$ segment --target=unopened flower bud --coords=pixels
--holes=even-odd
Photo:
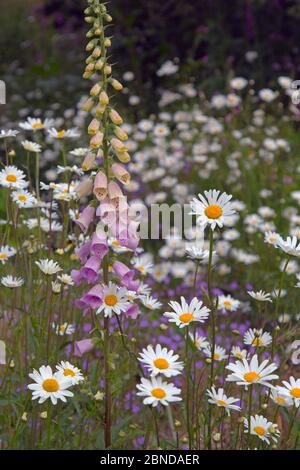
[[[88,134],[90,135],[94,135],[99,131],[100,125],[100,123],[95,117],[91,122],[88,127]]]
[[[101,147],[103,140],[103,133],[99,131],[92,137],[92,139],[90,141],[90,147],[94,149]]]
[[[96,47],[92,53],[93,58],[98,59],[101,55],[101,49],[98,47]]]
[[[111,83],[112,87],[117,91],[119,91],[123,89],[123,85],[117,80],[116,79],[112,79],[110,83]]]
[[[101,88],[99,84],[97,82],[92,88],[90,91],[90,95],[93,97],[97,97],[101,91]]]
[[[81,166],[83,170],[84,171],[88,171],[94,167],[96,157],[93,153],[89,153],[84,159]]]
[[[113,148],[118,152],[126,152],[128,150],[124,143],[120,140],[116,138],[112,138],[110,142]]]
[[[40,414],[40,418],[43,419],[47,419],[47,411],[42,412]]]
[[[100,104],[104,106],[108,105],[109,103],[109,98],[106,92],[104,91],[103,90],[100,94],[99,101]]]
[[[107,76],[111,74],[112,72],[112,68],[111,66],[107,64],[106,66],[105,64],[104,71],[105,75],[107,75]]]
[[[126,132],[121,128],[119,127],[115,127],[114,130],[114,132],[118,139],[122,140],[120,141],[124,141],[128,140],[128,136]]]
[[[95,69],[98,71],[102,70],[102,69],[104,65],[104,61],[103,59],[99,59],[95,64]]]
[[[123,119],[122,118],[119,114],[118,112],[113,109],[111,109],[109,115],[112,122],[116,125],[121,125],[123,123]]]
[[[94,103],[93,99],[89,98],[82,106],[82,109],[86,112],[90,112],[92,109],[94,105]]]
[[[106,106],[104,106],[100,104],[98,104],[95,110],[95,113],[97,118],[101,118],[104,113],[106,109]]]
[[[221,438],[221,434],[219,433],[214,433],[212,436],[212,437],[215,443],[216,442],[220,442]]]
[[[120,162],[125,163],[129,163],[131,159],[131,158],[128,152],[116,152],[116,154]]]

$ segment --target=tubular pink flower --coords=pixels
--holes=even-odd
[[[101,171],[99,171],[96,176],[94,182],[94,186],[93,190],[94,194],[99,201],[101,201],[107,196],[108,186],[107,178],[105,174]]]
[[[95,212],[95,208],[91,206],[87,206],[82,212],[79,217],[79,218],[74,221],[80,228],[85,234],[94,218]]]

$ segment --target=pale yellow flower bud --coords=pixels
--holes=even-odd
[[[123,89],[123,85],[117,80],[116,79],[112,79],[111,82],[112,87],[117,91],[119,91]]]
[[[99,101],[101,105],[105,106],[109,104],[109,98],[106,92],[104,91],[103,90],[100,94]]]
[[[92,53],[92,57],[96,59],[98,59],[101,55],[101,49],[98,47],[96,47]]]
[[[94,105],[94,102],[92,98],[90,98],[82,105],[82,109],[86,112],[90,112],[92,109]]]
[[[90,141],[90,147],[94,149],[99,149],[97,148],[101,147],[103,140],[103,133],[99,131],[99,132],[96,133],[96,135],[94,135]]]
[[[131,158],[128,152],[116,152],[116,154],[120,162],[125,163],[129,163],[131,159]]]
[[[107,64],[104,68],[104,72],[106,76],[107,74],[107,76],[111,74],[112,72],[112,68],[111,66]]]
[[[90,95],[94,97],[97,97],[101,91],[101,87],[97,82],[92,88],[90,91]]]
[[[99,59],[95,64],[95,68],[97,71],[102,70],[102,69],[104,65],[104,61],[103,59]]]
[[[91,122],[88,127],[88,134],[90,135],[94,135],[99,131],[100,127],[100,121],[99,123],[98,119],[94,118]]]
[[[123,123],[123,119],[122,118],[119,114],[118,112],[113,109],[111,109],[109,115],[112,122],[116,125],[121,125]]]
[[[120,153],[126,152],[128,150],[124,143],[120,140],[116,138],[112,138],[110,142],[112,146],[114,149],[115,150]]]
[[[118,139],[122,140],[120,141],[124,141],[128,140],[128,136],[126,132],[122,129],[119,127],[115,127],[114,129],[114,133]]]

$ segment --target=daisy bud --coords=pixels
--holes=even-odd
[[[94,185],[93,192],[96,197],[99,201],[101,201],[106,197],[108,188],[108,183],[106,175],[101,171],[99,171],[96,176],[94,181]]]
[[[109,115],[112,122],[116,125],[121,125],[123,123],[123,119],[122,118],[116,110],[112,109],[111,108]]]
[[[76,192],[78,196],[79,199],[88,195],[92,192],[93,184],[93,182],[91,178],[84,178],[78,185],[76,188]]]
[[[13,360],[11,360],[9,364],[10,369],[11,368],[14,368],[15,366],[15,364]]]
[[[268,404],[264,403],[266,404],[262,404],[262,409],[267,409],[268,408]]]
[[[101,55],[101,49],[98,47],[96,47],[92,53],[92,57],[96,59],[98,59]]]
[[[123,142],[116,138],[112,138],[110,142],[112,146],[117,152],[122,153],[127,151],[127,148]]]
[[[47,419],[47,411],[42,412],[40,414],[40,418],[43,419]]]
[[[210,358],[206,358],[205,361],[207,364],[211,364],[211,359]]]
[[[24,412],[22,415],[21,420],[25,422],[27,421],[27,412]]]
[[[96,135],[94,135],[90,141],[90,147],[93,149],[99,149],[97,148],[101,147],[103,140],[103,133],[99,131],[99,132],[96,133]]]
[[[101,88],[99,84],[98,83],[94,85],[90,91],[90,95],[94,97],[97,97],[99,94],[101,90]]]
[[[182,442],[184,443],[188,443],[188,439],[185,435],[183,438],[182,436]]]
[[[97,119],[93,119],[89,125],[88,128],[88,134],[90,135],[94,135],[98,132],[100,127],[100,123]]]
[[[105,394],[103,392],[99,391],[94,395],[94,399],[97,401],[103,401]]]
[[[104,68],[104,71],[105,75],[110,75],[112,72],[112,67],[110,65],[106,65]]]
[[[84,159],[81,166],[84,171],[87,171],[94,167],[96,157],[93,153],[89,153]]]
[[[119,91],[123,89],[123,85],[117,80],[116,79],[112,79],[111,82],[112,87],[117,91]]]
[[[119,181],[125,185],[127,185],[130,181],[130,175],[126,169],[121,165],[117,163],[114,163],[111,168],[112,172],[114,175],[118,180]]]
[[[109,104],[109,98],[106,92],[104,91],[103,90],[100,94],[99,101],[101,105],[105,106]]]
[[[124,197],[124,196],[121,189],[117,183],[112,181],[108,185],[108,193],[109,199],[113,200],[114,199],[119,199]]]
[[[162,323],[161,325],[160,323],[160,328],[162,331],[166,331],[168,329],[167,325],[166,325]]]
[[[280,330],[280,326],[278,325],[273,329],[277,332],[281,331]]]
[[[128,136],[126,132],[122,129],[119,127],[115,127],[114,130],[115,135],[122,141],[124,141],[128,140]]]
[[[90,112],[92,109],[94,105],[94,102],[92,98],[90,98],[82,105],[82,109],[86,112]]]
[[[116,154],[120,162],[125,163],[126,163],[130,162],[131,158],[128,152],[116,152]]]

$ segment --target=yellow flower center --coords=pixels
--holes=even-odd
[[[294,388],[290,390],[290,394],[295,398],[300,398],[300,388]]]
[[[261,340],[263,339],[257,338],[256,338],[252,341],[252,345],[259,346],[261,346],[265,343]]]
[[[105,297],[105,301],[106,305],[111,306],[111,307],[115,305],[117,303],[117,299],[116,295],[112,294],[110,295],[108,295]]]
[[[232,308],[232,304],[230,300],[224,300],[223,305],[224,303],[225,308],[230,309]]]
[[[66,131],[64,130],[59,131],[57,133],[57,137],[60,138],[64,137],[66,133]]]
[[[221,207],[218,205],[210,205],[204,211],[206,216],[211,219],[216,219],[220,218],[223,212]]]
[[[154,397],[158,399],[162,399],[165,398],[166,394],[166,392],[161,388],[154,388],[156,389],[152,389],[151,393]]]
[[[167,369],[169,366],[169,364],[167,360],[163,358],[158,358],[154,360],[154,365],[159,369],[164,370],[162,369]]]
[[[217,400],[217,404],[221,406],[227,406],[227,403],[225,401],[221,400]]]
[[[64,333],[65,332],[67,327],[65,326],[67,325],[62,325],[59,327],[59,331],[62,333]]]
[[[264,436],[266,434],[266,430],[262,427],[261,426],[257,426],[253,428],[254,432],[260,436]]]
[[[283,405],[286,404],[286,400],[282,397],[278,397],[277,396],[276,401],[279,405]]]
[[[25,202],[27,198],[26,197],[25,195],[20,195],[19,194],[18,199],[20,202]]]
[[[45,391],[50,392],[57,392],[59,389],[59,384],[57,380],[53,378],[51,378],[43,381],[42,386]]]
[[[193,314],[189,313],[184,313],[179,316],[179,320],[183,323],[187,323],[191,322],[194,318]]]
[[[32,124],[32,128],[34,129],[38,129],[44,126],[43,125],[41,122],[37,122],[39,123]]]
[[[7,257],[8,257],[6,253],[0,253],[0,259],[7,259]]]
[[[135,268],[141,272],[143,272],[145,269],[146,268],[142,265],[138,266]]]
[[[253,371],[251,371],[249,372],[244,374],[244,378],[247,382],[251,383],[257,379],[261,378],[260,377],[259,374]]]
[[[221,356],[217,353],[214,353],[214,360],[218,360],[220,357]]]
[[[75,376],[75,372],[73,370],[66,368],[63,373],[64,376],[70,376],[74,377]]]
[[[17,179],[16,175],[12,174],[8,174],[6,177],[6,180],[9,182],[13,182],[14,184],[17,180]]]

